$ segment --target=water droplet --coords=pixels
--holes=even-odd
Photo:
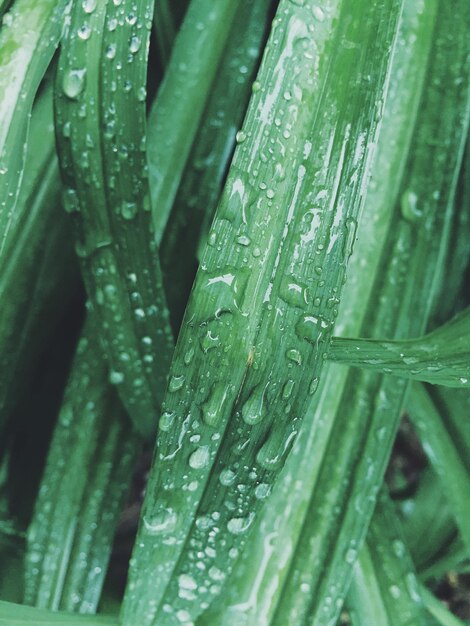
[[[243,131],[238,131],[236,134],[236,140],[237,144],[241,144],[242,143],[246,140],[247,136],[245,132]]]
[[[192,361],[195,353],[195,351],[193,347],[192,347],[188,349],[184,355],[184,361],[185,365],[189,365]]]
[[[348,564],[354,564],[357,559],[357,550],[351,548],[347,550],[346,554],[345,559]]]
[[[107,58],[111,60],[115,58],[117,47],[116,49],[116,44],[112,43],[106,47],[106,49],[105,54]]]
[[[266,498],[269,494],[271,490],[271,486],[267,483],[260,483],[260,484],[256,486],[254,493],[256,498],[261,500]]]
[[[317,21],[322,22],[325,20],[325,14],[322,8],[318,6],[313,6],[312,11],[313,15]]]
[[[176,414],[173,412],[165,411],[161,416],[159,422],[159,429],[165,432],[168,432],[171,428],[175,420]]]
[[[403,541],[399,540],[393,540],[392,545],[393,551],[398,558],[402,558],[405,554],[406,549],[404,544]]]
[[[94,11],[97,5],[97,0],[82,0],[82,8],[85,13],[90,14]]]
[[[179,390],[183,387],[185,381],[185,377],[184,375],[176,376],[178,375],[174,375],[170,377],[169,387],[169,391],[171,392],[175,392]]]
[[[296,435],[296,431],[291,431],[286,434],[284,430],[279,429],[277,430],[273,430],[268,438],[257,453],[256,460],[263,468],[269,471],[273,471],[278,469],[282,466],[287,455],[292,445]]]
[[[219,425],[222,415],[225,401],[226,401],[228,393],[228,389],[226,385],[222,383],[223,384],[216,383],[213,387],[209,396],[209,397],[202,406],[202,414],[204,422],[209,426],[215,428]]]
[[[418,196],[413,190],[407,189],[403,194],[401,200],[401,211],[403,216],[407,221],[414,222],[418,221],[421,216],[422,216],[422,212],[419,208]]]
[[[308,302],[309,297],[307,288],[306,286],[295,281],[288,277],[283,280],[280,287],[280,296],[286,303],[299,308],[305,308]]]
[[[254,513],[250,513],[247,517],[235,517],[229,520],[228,525],[227,523],[227,528],[230,533],[238,535],[246,532],[250,526],[254,518]]]
[[[296,326],[296,332],[299,338],[307,340],[310,343],[317,345],[322,338],[325,331],[327,329],[331,326],[330,322],[320,316],[306,315],[301,317]]]
[[[67,213],[75,213],[80,211],[78,196],[76,190],[72,188],[68,188],[63,195],[63,204],[64,208]]]
[[[191,620],[191,616],[189,612],[183,609],[179,609],[175,614],[177,618],[180,623],[185,624],[185,626],[194,626],[193,622]]]
[[[121,372],[115,370],[111,370],[109,377],[109,379],[110,383],[116,385],[121,384],[124,380],[124,374]]]
[[[229,485],[233,484],[234,481],[236,477],[236,473],[229,469],[225,469],[221,471],[219,478],[220,483],[225,486],[229,486]]]
[[[66,138],[70,138],[71,134],[71,124],[68,120],[68,122],[65,122],[63,126],[63,136]]]
[[[78,29],[77,33],[79,38],[85,41],[88,40],[91,34],[91,29],[88,24],[84,24]]]
[[[141,46],[141,40],[140,38],[136,36],[132,36],[130,39],[129,44],[129,49],[132,54],[134,54],[138,52]]]
[[[251,240],[248,236],[244,235],[242,235],[238,237],[237,236],[236,241],[237,243],[243,246],[249,246],[251,242]]]
[[[301,365],[302,361],[302,358],[300,352],[296,349],[290,349],[286,351],[286,357],[290,360],[300,365]]]
[[[389,587],[389,591],[392,596],[394,599],[398,599],[400,597],[401,593],[400,588],[396,585],[392,585]]]
[[[195,580],[189,575],[185,574],[181,574],[178,578],[178,582],[180,587],[184,589],[190,590],[194,590],[197,589],[197,584]]]
[[[259,385],[253,389],[248,399],[242,407],[241,412],[243,421],[249,425],[255,425],[262,421],[266,413],[266,408],[264,404],[267,386]]]
[[[202,469],[207,466],[209,461],[210,455],[209,450],[209,446],[201,446],[192,453],[189,458],[188,462],[190,466],[194,469]]]
[[[137,215],[138,209],[138,205],[134,202],[130,202],[124,201],[121,206],[121,214],[124,219],[129,220],[133,219]]]
[[[136,94],[137,99],[139,102],[143,102],[145,101],[147,96],[147,92],[145,87],[142,86],[138,88]]]
[[[347,262],[350,256],[352,255],[354,246],[356,239],[356,235],[358,223],[354,218],[348,217],[345,222],[346,230],[346,236],[344,240],[343,249],[343,256],[346,262]]]
[[[164,510],[153,516],[148,515],[144,515],[143,520],[143,525],[146,532],[151,535],[166,534],[175,530],[178,520],[176,512],[171,508],[165,508]]]
[[[294,390],[295,382],[290,379],[284,384],[282,394],[283,399],[289,399],[292,394],[293,388]]]
[[[77,99],[80,94],[83,90],[85,85],[86,69],[76,69],[74,70],[70,70],[65,73],[62,84],[63,91],[66,96],[71,99]]]
[[[309,387],[309,394],[312,395],[317,391],[319,384],[319,379],[316,377],[311,380]]]

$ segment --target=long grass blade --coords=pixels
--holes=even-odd
[[[329,365],[318,391],[318,401],[306,416],[306,421],[284,470],[254,530],[233,574],[228,580],[219,606],[201,619],[201,623],[228,626],[234,623],[270,624],[295,547],[295,542],[301,530],[311,492],[319,477],[325,452],[335,421],[339,422],[336,432],[340,434],[349,422],[349,413],[353,406],[350,398],[345,416],[346,424],[341,419],[342,411],[341,396],[345,388],[357,389],[347,370]],[[347,282],[336,326],[340,333],[355,334],[360,332],[370,305],[376,302],[374,287],[381,270],[380,257],[386,242],[405,166],[403,155],[408,153],[415,119],[423,86],[437,4],[428,4],[425,11],[420,14],[414,2],[406,2],[391,73],[391,82],[371,181],[358,231],[359,245],[351,258],[350,273],[354,280]],[[356,435],[364,430],[363,415],[367,396],[362,394],[354,399],[361,411],[356,414],[357,421],[351,430]],[[307,550],[320,556],[319,543],[312,544]],[[303,589],[310,589],[313,581],[306,577]],[[339,515],[329,507],[324,517]],[[344,434],[344,441],[353,436],[349,432]],[[341,587],[337,587],[337,596],[341,598]],[[336,455],[334,466],[342,456]],[[358,457],[351,451],[355,464]],[[396,315],[396,308],[392,307],[392,315]],[[290,539],[278,541],[278,536]],[[311,571],[319,571],[315,564]],[[380,436],[386,435],[386,431],[380,431]],[[368,272],[360,272],[366,266]]]
[[[123,614],[124,624],[175,624],[182,614],[192,621],[216,595],[263,502],[256,494],[269,489],[285,460],[316,388],[355,236],[358,216],[380,118],[399,3],[367,9],[365,23],[354,19],[365,8],[350,10],[333,1],[319,17],[310,1],[301,6],[281,1],[258,77],[261,88],[253,96],[223,194],[186,313],[173,364],[160,429],[157,452],[144,505],[143,518],[134,552]],[[191,545],[207,546],[203,569],[198,568]],[[378,53],[382,63],[369,65],[370,51]],[[158,586],[149,585],[149,571],[157,572]],[[358,88],[365,75],[370,76],[370,89]],[[286,327],[297,328],[294,336],[283,333]],[[309,210],[316,197],[317,211]],[[355,45],[337,46],[343,40]]]
[[[165,279],[165,287],[174,326],[179,328],[197,267],[198,248],[205,246],[209,229],[222,189],[224,180],[235,145],[235,136],[242,123],[251,93],[253,79],[260,60],[272,5],[271,0],[263,0],[256,2],[243,2],[234,19],[233,26],[217,70],[217,79],[214,83],[182,179],[161,245],[161,261]],[[154,201],[159,205],[159,198]]]
[[[219,0],[216,4],[211,0],[192,0],[186,13],[185,18],[176,38],[167,70],[149,115],[147,153],[153,216],[156,234],[163,231],[163,225],[167,223],[184,169],[215,75],[220,57],[227,41],[236,11],[241,5],[241,0]],[[163,136],[166,141],[157,140]]]
[[[423,386],[416,383],[412,389],[407,401],[407,406],[410,416],[423,444],[424,449],[437,474],[445,483],[445,494],[468,550],[470,553],[470,479],[467,467],[459,455],[459,451],[454,445],[451,437],[447,430],[440,414]]]
[[[29,116],[38,87],[50,63],[61,34],[63,17],[66,4],[65,0],[16,0],[3,18],[0,34],[0,92],[2,96],[0,100],[0,260],[3,256],[10,230],[16,218],[15,206],[23,173]]]
[[[427,87],[410,155],[410,165],[403,182],[402,195],[416,194],[424,211],[418,220],[400,205],[400,211],[390,229],[389,249],[384,252],[384,264],[379,281],[376,304],[364,328],[374,336],[396,333],[397,338],[423,334],[431,312],[431,304],[437,285],[435,267],[441,263],[445,252],[455,189],[456,172],[460,172],[462,149],[468,123],[469,81],[460,82],[460,78],[469,73],[468,40],[465,34],[470,20],[470,10],[466,3],[459,6],[459,16],[444,3],[440,3],[426,83]],[[345,558],[347,550],[360,548],[375,502],[375,496],[382,480],[408,385],[397,380],[351,376],[339,413],[344,418],[335,420],[328,448],[322,464],[319,483],[315,486],[305,519],[305,523],[278,607],[275,624],[300,623],[307,618],[317,626],[329,623],[338,612],[342,597],[351,577]],[[447,80],[452,80],[452,92],[441,92],[440,84]],[[310,587],[308,593],[300,594],[297,587],[304,582]],[[430,152],[428,139],[431,135],[437,141]],[[449,56],[452,60],[452,79],[449,75]],[[448,30],[454,34],[449,48]],[[444,146],[449,160],[443,158]],[[433,197],[430,188],[439,191]],[[324,604],[328,596],[333,602]]]
[[[367,624],[375,624],[395,626],[403,625],[428,626],[428,619],[421,596],[421,591],[411,558],[401,532],[400,526],[387,495],[382,493],[370,525],[366,541],[354,566],[354,575],[346,604],[353,626],[363,626]]]
[[[115,394],[115,389],[109,386],[106,365],[94,342],[95,331],[89,318],[80,341],[51,445],[47,464],[36,503],[33,518],[29,527],[25,569],[26,576],[25,601],[41,608],[74,610],[80,612],[94,612],[97,606],[109,556],[112,538],[127,484],[123,477],[131,474],[139,442]],[[106,542],[99,539],[103,536],[110,536]]]
[[[375,339],[359,339],[336,337],[332,339],[328,354],[328,358],[341,364],[370,369],[429,383],[461,388],[470,387],[470,343],[468,339],[470,332],[470,308],[467,308],[447,323],[421,338],[401,341],[387,341]]]
[[[145,87],[147,55],[153,2],[140,3],[135,10],[131,2],[116,4],[101,1],[94,5],[74,3],[70,28],[61,53],[56,91],[56,124],[60,159],[66,190],[67,205],[75,220],[78,232],[77,252],[81,258],[88,292],[100,324],[100,338],[110,366],[110,382],[117,385],[121,397],[138,430],[148,436],[155,428],[155,412],[160,403],[162,390],[165,384],[172,343],[157,254],[152,235],[145,157]],[[134,124],[123,123],[130,113]]]

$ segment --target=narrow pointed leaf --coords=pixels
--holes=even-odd
[[[100,325],[100,338],[110,366],[110,382],[117,385],[122,399],[138,430],[146,436],[155,429],[155,415],[165,383],[172,342],[162,287],[157,251],[153,242],[145,154],[145,85],[149,35],[153,2],[140,3],[135,9],[130,1],[116,4],[101,0],[94,5],[77,2],[73,6],[71,23],[62,49],[56,87],[56,128],[62,172],[66,187],[66,207],[73,214],[78,234],[77,252],[81,258],[87,289]],[[130,114],[133,124],[124,122]]]
[[[242,0],[219,0],[215,3],[211,0],[192,0],[174,44],[168,67],[149,115],[147,150],[153,216],[157,239],[168,219],[178,187],[208,96],[217,68],[219,59],[226,43],[237,9],[241,6]],[[164,142],[158,139],[163,136]]]
[[[0,258],[2,260],[10,231],[16,218],[15,206],[23,173],[29,116],[38,87],[49,65],[61,35],[63,16],[66,4],[65,0],[17,0],[3,17],[2,26],[0,30],[0,116]]]
[[[445,494],[468,550],[470,551],[470,479],[467,468],[459,455],[459,451],[454,445],[452,439],[438,410],[423,385],[415,384],[407,400],[407,409],[423,444],[424,449],[434,469],[445,485]]]
[[[192,621],[214,597],[230,568],[262,503],[261,492],[269,489],[284,462],[314,394],[334,321],[347,263],[351,253],[385,93],[399,2],[366,9],[367,20],[358,20],[365,7],[352,10],[332,1],[320,15],[311,1],[300,6],[287,1],[281,1],[258,77],[260,88],[252,98],[219,207],[208,240],[179,337],[160,427],[158,444],[133,557],[123,614],[124,624],[177,624],[179,614]],[[205,558],[205,570],[199,569],[191,545],[211,548]],[[155,571],[159,584],[153,585],[148,574]],[[297,329],[295,335],[286,335],[286,327]],[[376,52],[381,63],[370,62]]]
[[[420,381],[452,387],[470,387],[470,308],[467,308],[447,323],[421,338],[401,341],[387,341],[372,339],[359,339],[336,337],[332,339],[327,358],[342,364],[379,371]]]

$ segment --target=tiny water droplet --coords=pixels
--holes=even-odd
[[[146,100],[147,94],[146,88],[143,86],[142,86],[137,89],[136,94],[137,99],[139,102],[143,102]]]
[[[169,391],[171,392],[175,392],[179,390],[183,387],[185,380],[185,376],[183,375],[174,375],[170,377],[169,387]]]
[[[116,385],[121,384],[124,380],[124,374],[121,372],[114,370],[113,369],[110,373],[109,378],[110,383]]]
[[[171,431],[170,430],[175,420],[176,415],[174,412],[166,411],[161,415],[159,422],[159,429],[165,432]]]
[[[181,574],[178,578],[178,582],[180,587],[184,589],[190,590],[194,590],[197,589],[197,584],[195,580],[189,575],[185,574]]]
[[[64,208],[67,213],[75,213],[80,211],[78,196],[76,190],[72,188],[65,189],[63,196],[63,204]]]
[[[97,0],[82,0],[82,8],[85,13],[90,14],[94,11],[97,5]]]
[[[185,365],[189,365],[192,361],[195,353],[195,351],[193,347],[192,347],[188,349],[184,355],[184,361]]]
[[[309,394],[312,395],[317,391],[319,384],[319,379],[316,377],[311,380],[309,387]]]
[[[79,38],[85,41],[89,39],[91,34],[91,29],[88,24],[84,24],[78,29],[77,33]]]
[[[107,58],[111,60],[115,58],[117,47],[116,49],[116,44],[112,43],[106,47],[106,49],[105,54]]]
[[[140,38],[136,36],[132,36],[130,39],[129,44],[129,49],[132,54],[134,54],[138,52],[141,46],[141,40]]]
[[[65,73],[62,84],[63,91],[66,96],[71,99],[77,99],[80,94],[83,90],[85,85],[86,69],[76,69],[74,70],[70,70]]]
[[[346,554],[345,559],[348,564],[354,564],[357,559],[357,550],[351,548],[347,550]]]
[[[249,246],[251,242],[251,240],[248,236],[244,235],[240,235],[242,236],[237,237],[236,242],[241,245],[244,246]]]
[[[302,361],[301,355],[299,351],[296,349],[290,349],[286,351],[286,357],[290,360],[300,365],[301,365]]]
[[[279,295],[286,303],[299,308],[305,308],[308,302],[309,298],[307,287],[305,285],[301,284],[289,277],[287,277],[282,282],[280,288]]]
[[[237,144],[241,144],[242,143],[246,140],[247,136],[245,132],[243,131],[238,131],[236,134],[236,140]]]
[[[233,484],[234,480],[235,480],[236,476],[235,472],[234,472],[228,468],[221,471],[219,478],[220,483],[225,486],[229,486],[229,485]]]
[[[143,520],[143,525],[146,532],[151,535],[166,534],[175,530],[177,523],[177,513],[171,508],[167,508],[153,516],[148,515],[144,515]]]
[[[216,383],[213,387],[209,396],[209,397],[202,406],[202,414],[204,422],[211,427],[216,428],[220,422],[224,406],[228,393],[228,389],[226,385],[222,383]]]
[[[133,219],[137,215],[138,209],[137,204],[134,202],[130,202],[124,201],[121,206],[121,214],[124,219],[129,220]]]
[[[265,499],[269,494],[271,490],[271,486],[269,484],[265,483],[260,483],[260,484],[256,486],[254,493],[256,498],[260,500]]]
[[[284,384],[282,394],[283,399],[289,399],[292,394],[293,389],[295,385],[294,381],[290,379]]]
[[[241,412],[243,421],[249,425],[255,425],[262,421],[266,413],[265,400],[265,396],[267,388],[260,385],[254,388],[249,397],[242,407]]]
[[[228,531],[233,534],[237,535],[242,534],[246,532],[250,526],[254,518],[254,514],[250,513],[247,517],[235,517],[229,520],[227,527]]]
[[[210,456],[209,450],[209,446],[201,446],[194,451],[189,457],[188,462],[191,468],[196,469],[202,469],[207,466]]]
[[[422,216],[422,212],[419,207],[418,196],[413,190],[409,189],[403,193],[401,200],[401,211],[403,216],[407,221],[414,222],[418,221],[421,216]]]

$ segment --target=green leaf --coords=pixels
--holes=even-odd
[[[38,87],[50,63],[61,34],[63,16],[66,4],[64,0],[16,0],[10,9],[3,17],[2,27],[0,31],[0,92],[3,96],[0,100],[0,258],[2,262],[10,231],[16,219],[15,207],[23,173],[29,116]]]
[[[358,560],[354,563],[354,575],[346,604],[353,626],[362,626],[366,624],[380,624],[380,626],[427,626],[428,622],[421,595],[421,591],[411,558],[401,532],[400,526],[387,495],[383,493],[379,501],[370,525],[366,543],[361,550]],[[353,549],[345,557],[353,560]]]
[[[234,151],[236,131],[240,128],[252,89],[252,82],[259,63],[268,25],[268,19],[272,5],[272,0],[259,0],[255,2],[243,2],[234,19],[233,26],[217,70],[217,79],[212,87],[188,161],[161,244],[161,259],[165,280],[165,289],[175,327],[179,328],[197,267],[198,249],[205,246],[211,221],[221,194],[225,176]],[[158,140],[161,144],[164,140],[164,136]]]
[[[470,308],[467,308],[448,322],[421,338],[401,341],[390,341],[375,339],[361,339],[333,337],[329,349],[328,358],[342,364],[374,370],[420,381],[452,387],[470,387]]]
[[[117,385],[121,397],[138,431],[147,436],[155,430],[155,411],[160,404],[173,344],[163,290],[157,252],[153,239],[145,153],[146,98],[145,85],[148,48],[153,2],[139,2],[136,10],[129,0],[117,5],[100,1],[94,6],[78,2],[74,4],[70,27],[62,48],[56,87],[56,125],[62,174],[66,185],[66,208],[73,214],[78,234],[77,252],[81,258],[87,290],[100,326],[100,338],[110,366],[110,382]],[[133,124],[125,123],[131,115]]]
[[[428,458],[434,469],[445,485],[445,494],[456,521],[468,550],[470,553],[470,479],[467,468],[459,455],[459,450],[454,445],[450,433],[446,430],[445,423],[423,385],[415,384],[407,400],[407,408],[411,419],[419,435]]]
[[[95,343],[96,332],[89,318],[80,340],[49,451],[46,468],[41,483],[32,520],[28,529],[25,568],[25,602],[43,608],[72,610],[79,612],[95,612],[106,572],[115,528],[140,443],[121,407],[114,388],[108,384],[106,367]]]
[[[175,41],[170,60],[156,98],[149,115],[147,149],[152,207],[156,236],[159,243],[173,204],[189,153],[199,125],[214,77],[236,13],[243,0],[219,0],[215,3],[211,0],[192,0]]]
[[[0,626],[7,626],[82,626],[118,626],[117,620],[113,618],[105,616],[80,616],[69,613],[61,613],[29,607],[23,605],[0,601]]]
[[[443,626],[463,626],[468,622],[464,622],[451,613],[431,592],[424,587],[421,587],[421,593],[425,605],[428,611],[437,621],[437,623]]]
[[[260,87],[252,98],[223,194],[190,299],[176,349],[159,434],[157,450],[144,505],[143,516],[133,556],[123,612],[124,624],[174,624],[180,614],[192,621],[217,594],[224,577],[228,576],[263,500],[280,471],[315,392],[335,314],[347,264],[351,252],[380,117],[399,5],[393,2],[379,7],[362,4],[354,9],[333,1],[321,15],[310,0],[301,5],[281,1],[257,80]],[[208,546],[202,570],[193,558],[193,545]],[[158,575],[158,589],[152,586],[150,572]],[[380,55],[381,64],[371,60]]]
[[[310,507],[311,531],[322,533],[323,541],[313,541],[306,550],[316,561],[307,564],[303,588],[311,591],[300,593],[308,602],[315,593],[319,595],[316,609],[331,596],[329,587],[321,588],[321,561],[327,570],[331,553],[328,549],[347,504],[355,511],[355,500],[360,508],[355,517],[360,521],[359,513],[366,507],[357,485],[366,480],[372,480],[371,468],[379,473],[374,482],[380,484],[382,477],[380,467],[363,462],[357,483],[351,484],[352,475],[366,443],[374,454],[381,438],[393,438],[396,426],[389,426],[388,412],[370,419],[371,436],[367,442],[363,440],[365,407],[372,407],[381,390],[380,384],[367,373],[359,378],[344,368],[328,364],[317,393],[317,401],[305,417],[305,422],[291,455],[255,527],[217,606],[201,619],[201,624],[228,625],[239,622],[270,624],[286,579],[311,496],[317,485],[320,489],[318,500]],[[414,2],[406,2],[391,71],[389,95],[385,103],[384,116],[369,188],[358,230],[359,243],[350,261],[349,272],[354,279],[347,282],[336,326],[343,332],[355,334],[372,323],[367,313],[369,307],[377,313],[377,304],[388,295],[382,293],[382,275],[404,283],[398,264],[391,265],[394,272],[387,275],[386,263],[381,259],[382,251],[400,220],[400,212],[390,224],[405,165],[403,154],[407,155],[414,125],[414,115],[418,109],[432,35],[436,6],[429,3],[421,14]],[[327,574],[332,585],[337,578],[341,582],[335,589],[335,599],[344,597],[349,582],[335,570]],[[389,402],[386,409],[400,412],[403,389],[393,383],[396,396],[382,394]],[[347,575],[348,567],[343,560],[351,538],[349,532],[339,548],[338,568]],[[398,314],[393,293],[384,304],[393,321]],[[382,315],[375,323],[390,329],[392,323]],[[327,607],[332,613],[324,619],[326,624],[339,609],[334,603]],[[355,489],[355,497],[348,500],[347,485]],[[374,492],[371,487],[369,507],[374,505]],[[300,584],[297,578],[292,584],[297,592]],[[327,447],[331,439],[331,450],[326,458]],[[345,492],[338,490],[339,484],[344,484]],[[315,619],[322,619],[317,611]]]

